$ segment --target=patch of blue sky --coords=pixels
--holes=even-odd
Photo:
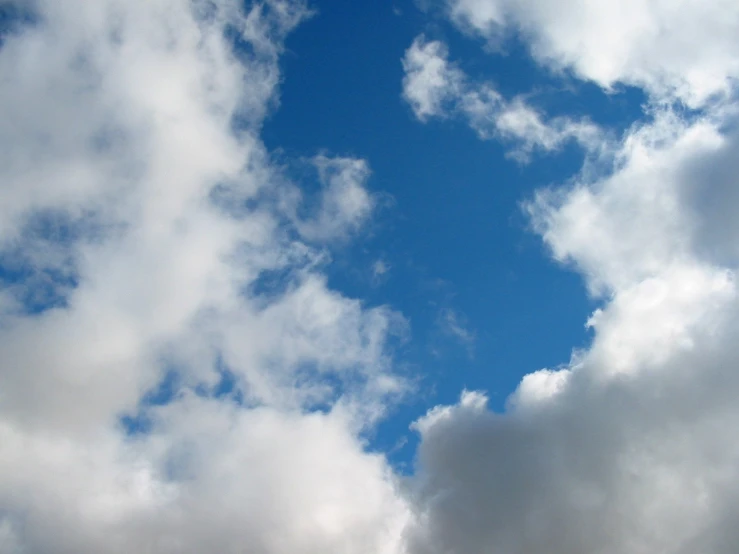
[[[56,308],[62,308],[67,306],[68,293],[77,286],[77,281],[74,276],[53,268],[37,269],[25,265],[20,267],[6,263],[4,257],[0,254],[0,288],[9,292],[15,299],[21,312],[28,315],[38,315],[46,311]]]
[[[263,299],[268,302],[272,299],[278,298],[296,284],[295,273],[293,267],[261,271],[255,280],[248,285],[248,297]]]
[[[150,433],[152,426],[152,420],[149,411],[150,407],[162,406],[171,402],[181,390],[182,384],[182,376],[175,368],[171,368],[165,371],[160,381],[142,397],[136,411],[132,413],[122,414],[119,418],[119,422],[126,435],[133,436]]]
[[[0,288],[10,293],[17,303],[17,307],[22,313],[38,315],[48,310],[67,306],[69,294],[78,286],[78,278],[73,259],[69,250],[74,242],[90,230],[88,225],[81,221],[73,221],[63,213],[48,211],[33,214],[27,217],[26,223],[20,236],[4,245],[0,251]]]
[[[540,69],[515,36],[506,41],[502,53],[484,52],[478,40],[466,37],[441,20],[431,22],[412,2],[382,3],[319,1],[318,14],[288,37],[280,107],[266,123],[263,134],[267,147],[293,157],[312,156],[320,150],[366,158],[373,171],[368,187],[389,197],[376,213],[369,233],[347,246],[334,248],[328,272],[331,286],[371,304],[388,304],[402,312],[411,322],[412,336],[399,357],[420,377],[418,392],[381,425],[373,444],[386,451],[407,440],[393,455],[399,464],[405,463],[403,452],[414,452],[408,424],[432,405],[454,402],[463,388],[487,390],[494,410],[503,411],[506,399],[527,372],[568,362],[573,347],[585,347],[591,337],[584,324],[596,304],[588,298],[580,277],[551,261],[539,238],[532,233],[520,205],[539,188],[565,182],[580,169],[585,153],[575,144],[568,144],[559,152],[534,156],[528,165],[506,158],[507,146],[495,140],[481,141],[464,121],[451,119],[420,124],[401,98],[402,55],[418,34],[447,42],[451,61],[465,60],[462,67],[475,82],[492,82],[507,99],[524,94],[530,104],[552,118],[559,115],[584,116],[618,135],[640,118],[645,97],[639,89],[626,88],[607,94],[593,84]],[[447,309],[462,315],[475,344],[471,350],[465,340],[439,329],[439,315]],[[373,269],[379,259],[386,269],[381,280],[373,279]]]
[[[153,425],[153,421],[151,412],[153,408],[167,405],[180,395],[187,393],[191,393],[204,398],[212,398],[224,401],[228,400],[240,405],[244,404],[244,392],[237,376],[225,364],[222,359],[217,357],[214,369],[218,378],[212,383],[194,383],[189,381],[180,369],[171,365],[165,369],[159,382],[154,386],[141,398],[135,411],[121,414],[118,419],[120,426],[129,437],[150,433]]]
[[[218,379],[209,384],[203,383],[199,383],[192,387],[193,392],[198,396],[223,400],[229,400],[239,405],[244,405],[245,401],[244,388],[242,380],[230,369],[221,356],[217,356],[214,368]]]
[[[0,3],[0,48],[4,44],[8,37],[18,32],[24,27],[38,23],[38,16],[33,10],[30,2],[17,2],[12,1]]]

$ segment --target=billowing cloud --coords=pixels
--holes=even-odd
[[[322,189],[315,200],[301,193],[271,161],[258,135],[264,117],[277,104],[278,60],[285,35],[310,13],[301,1],[274,0],[243,7],[241,2],[42,0],[24,5],[27,13],[10,27],[0,50],[0,240],[3,284],[0,311],[0,551],[4,553],[252,552],[256,553],[397,552],[407,509],[384,457],[366,452],[361,436],[384,411],[387,399],[401,396],[406,386],[392,371],[387,342],[405,323],[389,308],[365,306],[330,289],[322,272],[325,245],[356,232],[372,213],[372,194],[367,191],[368,163],[359,159],[319,157],[313,160]]]
[[[540,194],[531,209],[536,223],[557,258],[576,265],[596,294],[606,294],[607,301],[589,320],[596,333],[590,349],[576,353],[568,367],[536,372],[524,378],[503,415],[489,412],[482,393],[466,393],[457,406],[437,408],[416,424],[422,435],[416,504],[419,523],[413,535],[417,552],[475,552],[479,551],[577,553],[599,551],[612,553],[701,551],[724,554],[732,551],[736,540],[732,524],[739,499],[738,451],[732,437],[739,415],[733,400],[739,392],[739,381],[735,376],[737,325],[735,266],[719,244],[705,237],[705,229],[718,223],[714,205],[695,203],[696,187],[704,188],[708,164],[731,165],[737,153],[730,137],[723,136],[706,119],[686,124],[668,116],[633,131],[624,142],[614,174],[589,182],[578,182],[567,190]],[[723,189],[728,183],[713,182],[707,187]],[[652,141],[657,132],[665,141]]]
[[[569,141],[576,141],[587,150],[596,150],[604,146],[601,130],[591,122],[562,116],[549,119],[532,107],[521,96],[507,101],[490,83],[475,83],[456,65],[448,60],[448,48],[439,41],[428,41],[422,36],[416,38],[405,54],[403,61],[405,75],[403,81],[403,96],[418,119],[425,122],[431,118],[463,117],[482,139],[498,139],[512,144],[511,156],[521,161],[527,161],[533,151],[553,152],[559,150]]]
[[[628,130],[612,152],[610,166],[597,173],[584,170],[566,185],[538,192],[525,207],[554,258],[580,272],[592,295],[603,302],[587,323],[594,331],[593,343],[562,367],[542,370],[525,376],[502,414],[489,411],[484,393],[467,391],[455,406],[437,406],[415,424],[422,438],[413,499],[415,521],[409,532],[410,550],[420,553],[517,552],[563,554],[601,552],[611,554],[707,552],[729,554],[739,539],[733,522],[739,513],[739,450],[733,436],[739,424],[737,362],[738,312],[736,278],[737,159],[736,106],[731,100],[739,55],[735,33],[727,30],[737,23],[735,4],[653,2],[582,5],[459,0],[448,4],[455,21],[492,39],[503,38],[509,24],[522,33],[540,62],[574,69],[577,74],[609,88],[620,83],[642,85],[652,96],[648,119]],[[702,108],[691,113],[671,103],[677,99]],[[726,94],[709,104],[708,94]]]

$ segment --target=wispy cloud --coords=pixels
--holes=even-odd
[[[554,152],[560,149],[569,141],[575,141],[588,151],[596,151],[605,145],[603,131],[587,120],[574,120],[564,116],[548,118],[530,106],[520,96],[508,101],[488,83],[474,84],[457,65],[449,61],[447,46],[438,41],[428,41],[422,36],[416,38],[402,60],[405,73],[403,81],[403,97],[408,102],[417,118],[425,122],[432,118],[463,117],[482,139],[498,139],[512,145],[511,156],[522,162],[528,162],[533,151]]]
[[[392,267],[387,261],[381,258],[376,260],[371,266],[370,270],[371,272],[371,282],[375,285],[386,282],[389,277]]]
[[[438,315],[437,323],[444,334],[452,338],[466,348],[471,356],[474,351],[474,347],[476,338],[475,333],[470,329],[465,317],[460,313],[450,308],[443,308]]]

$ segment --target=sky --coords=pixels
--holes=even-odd
[[[0,554],[237,553],[262,554],[647,554],[734,554],[739,510],[739,378],[738,221],[739,4],[732,0],[590,0],[423,0],[364,2],[329,0],[0,0]]]

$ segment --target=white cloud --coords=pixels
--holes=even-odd
[[[474,345],[475,339],[475,333],[470,329],[465,316],[450,308],[445,308],[440,311],[437,322],[443,333],[453,338],[466,347],[471,351]]]
[[[454,101],[464,87],[465,76],[459,69],[447,62],[448,50],[444,44],[438,41],[427,42],[423,37],[417,37],[411,46],[406,52],[402,62],[405,74],[403,80],[403,97],[411,106],[417,118],[424,121],[431,117],[439,117],[445,115],[448,110],[448,104]]]
[[[381,456],[365,454],[340,412],[307,415],[264,407],[246,410],[221,402],[189,396],[158,410],[156,428],[148,437],[123,443],[110,434],[79,444],[59,437],[23,436],[3,427],[3,473],[14,477],[13,482],[4,486],[5,498],[14,498],[13,506],[22,519],[19,529],[25,549],[32,552],[126,552],[132,549],[154,552],[250,551],[272,552],[397,552],[398,526],[404,523],[404,505],[395,495],[391,476]]]
[[[719,0],[708,2],[700,0],[632,0],[621,2],[601,0],[587,2],[573,1],[555,3],[537,0],[444,0],[449,15],[462,29],[481,35],[496,45],[512,31],[520,33],[537,60],[557,70],[568,68],[584,79],[591,80],[608,89],[621,82],[642,87],[657,97],[678,98],[696,107],[704,103],[713,95],[729,93],[739,74],[739,5],[732,0]]]
[[[410,105],[418,119],[425,122],[433,117],[442,118],[456,116],[463,117],[482,139],[499,139],[513,144],[511,156],[523,162],[528,160],[533,151],[553,152],[559,150],[566,142],[574,140],[587,150],[596,150],[604,147],[602,132],[597,126],[586,120],[575,120],[562,116],[546,120],[544,116],[525,102],[520,96],[509,101],[504,98],[488,83],[474,84],[462,70],[448,60],[448,48],[440,41],[428,41],[422,36],[416,38],[404,57],[403,97]]]
[[[255,552],[265,553],[398,552],[407,509],[384,457],[366,452],[361,436],[385,410],[387,400],[404,393],[404,382],[392,372],[387,341],[405,322],[387,307],[370,308],[329,289],[321,272],[326,244],[356,232],[372,213],[372,195],[364,188],[370,170],[362,159],[316,157],[323,189],[315,209],[271,162],[257,135],[265,115],[275,106],[283,36],[309,14],[303,3],[279,0],[255,4],[244,13],[240,2],[173,0],[88,2],[52,0],[34,2],[35,21],[5,38],[0,54],[0,241],[3,263],[23,278],[2,290],[0,322],[0,548],[4,553]],[[171,371],[177,373],[167,405],[147,405],[146,396]],[[226,27],[250,45],[235,53],[224,35]],[[126,414],[149,431],[131,434],[119,419]],[[234,390],[217,396],[224,370],[232,377]],[[265,286],[270,274],[279,276],[274,288]]]
[[[597,180],[588,175],[568,189],[540,191],[529,208],[535,223],[557,259],[577,263],[595,292],[603,287],[617,289],[650,276],[672,265],[682,263],[710,247],[700,237],[700,230],[713,221],[714,214],[696,212],[694,188],[725,188],[720,194],[727,192],[727,183],[707,184],[704,175],[690,173],[693,166],[724,152],[730,138],[722,134],[717,123],[709,116],[686,122],[669,110],[659,110],[652,123],[636,126],[625,138],[613,161],[613,173]],[[728,161],[720,160],[722,166]]]
[[[324,156],[318,156],[312,161],[318,171],[322,188],[320,204],[311,216],[303,220],[297,219],[296,225],[302,235],[310,240],[326,241],[332,238],[346,237],[358,230],[371,214],[375,201],[365,188],[365,184],[371,172],[365,160],[348,158],[328,158]]]
[[[561,116],[544,121],[541,114],[526,104],[520,99],[516,99],[493,116],[494,110],[489,109],[487,113],[477,111],[470,121],[484,139],[491,134],[490,119],[494,117],[494,131],[505,139],[519,142],[512,154],[524,160],[537,148],[547,152],[558,151],[567,141],[575,141],[588,150],[596,150],[603,147],[605,142],[600,129],[595,125],[587,121],[580,121]]]

